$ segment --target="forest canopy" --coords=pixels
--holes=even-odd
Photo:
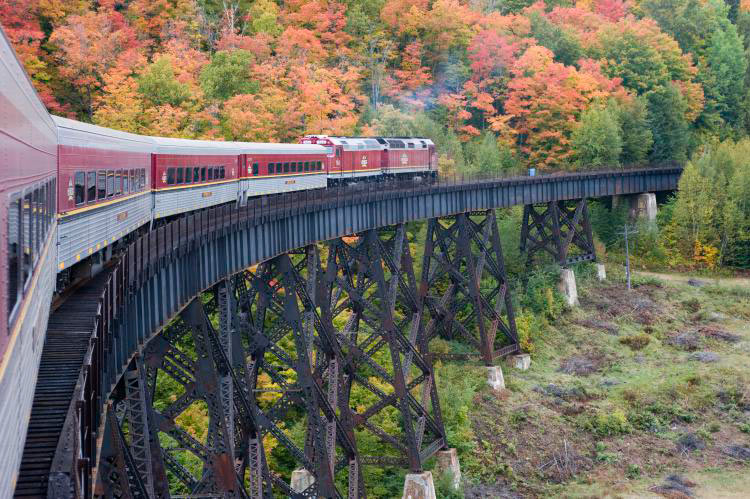
[[[750,9],[736,0],[550,0],[533,3],[525,0],[8,0],[0,6],[0,22],[17,50],[43,100],[51,112],[131,132],[189,138],[291,142],[308,133],[359,134],[411,133],[429,135],[439,144],[442,171],[491,171],[528,166],[540,169],[578,169],[630,163],[683,161],[709,142],[745,137],[750,127],[747,53]]]

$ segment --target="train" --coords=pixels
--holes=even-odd
[[[301,138],[298,144],[226,142],[142,136],[105,128],[52,115],[58,136],[57,165],[57,215],[58,227],[57,257],[58,289],[91,271],[91,265],[100,265],[112,257],[113,251],[141,228],[190,212],[228,203],[244,204],[251,198],[304,190],[324,189],[329,186],[402,177],[435,178],[437,170],[437,157],[434,143],[427,138],[345,137],[310,135]],[[89,265],[82,270],[81,263]]]

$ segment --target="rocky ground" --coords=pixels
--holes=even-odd
[[[521,372],[504,365],[507,389],[497,394],[485,387],[476,394],[470,415],[476,444],[464,467],[468,479],[463,493],[467,498],[526,497],[750,497],[750,329],[750,288],[677,279],[669,282],[650,276],[636,279],[634,290],[628,291],[617,277],[605,283],[579,281],[580,307],[567,311],[542,338],[537,338],[531,370]]]

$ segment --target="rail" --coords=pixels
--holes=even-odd
[[[50,488],[63,482],[51,479],[56,475],[67,475],[72,478],[68,484],[70,496],[90,497],[92,493],[92,470],[97,460],[97,438],[103,426],[102,416],[111,391],[117,382],[122,369],[148,338],[144,331],[118,336],[116,326],[120,321],[131,320],[122,315],[125,299],[146,284],[165,263],[184,256],[197,247],[233,231],[280,219],[321,210],[390,199],[414,197],[419,195],[510,185],[532,186],[536,184],[549,184],[553,190],[560,180],[614,178],[630,175],[667,173],[679,177],[680,167],[669,166],[660,168],[639,168],[536,176],[476,177],[455,177],[439,179],[433,182],[395,181],[368,183],[275,195],[251,199],[244,206],[224,205],[189,214],[148,232],[130,244],[123,252],[108,278],[99,302],[95,331],[86,354],[52,465]],[[668,185],[663,189],[673,189],[677,185]],[[560,199],[572,199],[561,194]]]

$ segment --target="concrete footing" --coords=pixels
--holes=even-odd
[[[487,383],[493,390],[497,391],[505,389],[505,384],[502,369],[500,366],[489,366],[487,368],[488,374]]]
[[[421,473],[417,473],[407,474],[405,480],[402,499],[437,499],[432,474],[429,470]]]
[[[453,448],[437,452],[437,468],[441,474],[449,473],[451,475],[453,488],[457,490],[460,488],[461,478],[461,472],[460,465],[457,454],[457,449]]]
[[[290,486],[293,491],[301,493],[314,483],[315,479],[312,473],[305,469],[297,469],[292,472]]]
[[[597,262],[596,267],[597,273],[597,277],[599,281],[605,281],[606,279],[606,269],[604,265],[605,264],[598,264]]]
[[[655,221],[657,214],[657,205],[655,193],[644,193],[638,195],[635,199],[633,210],[636,217],[650,221]]]
[[[530,354],[520,354],[512,357],[511,361],[514,368],[521,370],[529,370],[531,363]]]
[[[576,306],[579,304],[577,290],[575,275],[572,269],[562,269],[560,276],[559,290],[564,297],[568,306]]]

